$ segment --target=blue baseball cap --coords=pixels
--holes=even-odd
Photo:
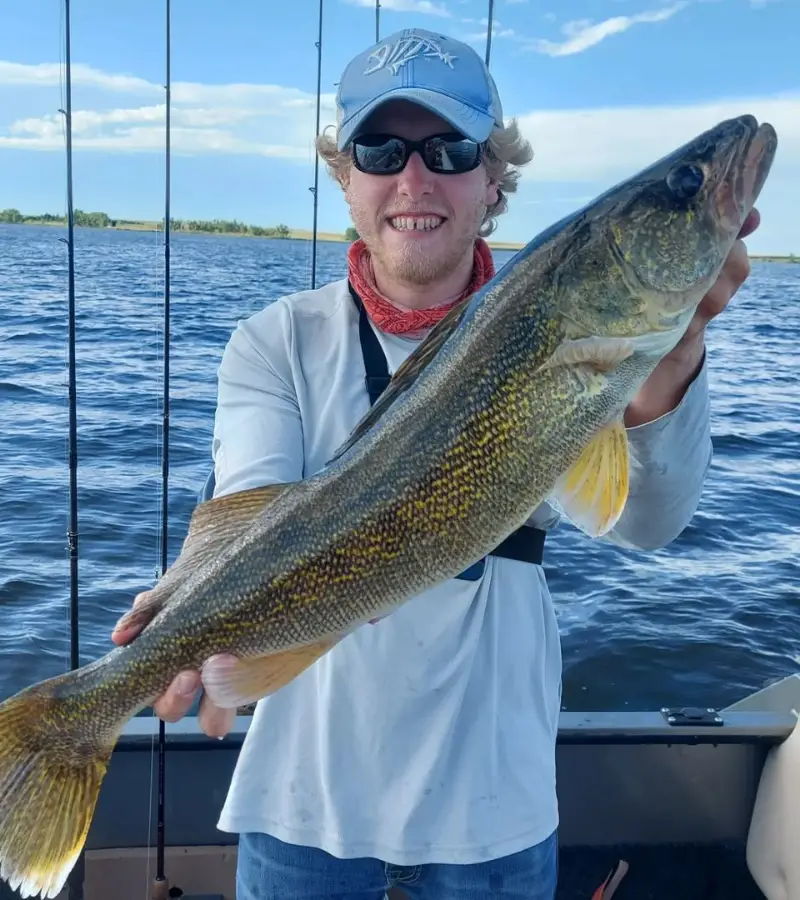
[[[460,133],[478,142],[487,140],[493,129],[503,125],[502,109],[496,86],[483,60],[469,45],[441,34],[417,28],[398,31],[370,47],[355,57],[344,70],[337,93],[338,149],[343,150],[358,133],[366,118],[385,102],[394,99],[405,99],[421,105],[447,121]]]

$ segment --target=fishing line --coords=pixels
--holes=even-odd
[[[156,739],[155,732],[151,732],[150,766],[149,779],[145,880],[144,891],[145,897],[150,896],[149,887],[151,880],[151,868],[150,851],[152,846],[150,825],[153,817],[153,788],[155,783],[154,768],[156,757]],[[163,374],[159,369],[155,377],[158,394],[155,399],[155,449],[156,467],[160,470],[162,466],[162,431],[159,423],[163,412],[161,397],[163,390]],[[164,292],[161,266],[157,259],[164,250],[160,230],[157,224],[153,233],[152,277],[154,284],[154,297]],[[157,543],[155,550],[157,557],[153,567],[153,583],[157,582],[160,576],[160,567],[158,561],[160,554],[160,536],[162,529],[161,501],[159,497],[155,512]],[[155,324],[153,345],[156,355],[164,353],[164,343],[161,322]],[[156,719],[155,711],[151,708],[151,718]],[[159,885],[158,891],[164,886]]]

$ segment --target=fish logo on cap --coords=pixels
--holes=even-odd
[[[420,57],[438,59],[453,69],[453,60],[458,58],[450,53],[443,51],[440,44],[433,39],[421,37],[405,37],[393,43],[384,43],[370,53],[367,57],[369,64],[362,74],[368,75],[385,68],[389,69],[393,75],[397,75],[402,67],[407,63]]]

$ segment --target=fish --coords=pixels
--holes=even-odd
[[[181,669],[199,668],[209,700],[224,708],[240,707],[280,690],[367,621],[386,616],[414,596],[456,575],[487,555],[548,499],[591,539],[608,533],[625,510],[633,458],[624,429],[624,411],[660,360],[680,342],[703,296],[711,288],[768,176],[777,148],[776,130],[748,114],[720,122],[539,234],[494,275],[491,281],[446,315],[395,372],[386,390],[319,471],[295,483],[266,485],[212,498],[194,508],[180,553],[146,597],[124,616],[118,627],[144,626],[134,640],[79,668],[29,686],[0,704],[0,876],[23,896],[55,897],[83,849],[112,751],[127,720],[154,702]]]

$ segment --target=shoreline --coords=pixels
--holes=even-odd
[[[220,237],[312,241],[313,234],[311,230],[303,229],[288,229],[282,234],[256,233],[244,230],[220,231],[208,229],[195,229],[175,226],[170,233],[171,237],[177,234],[202,235]],[[116,223],[109,225],[76,224],[74,228],[87,228],[95,230],[162,232],[161,222],[152,221],[120,220]],[[781,263],[800,263],[800,255],[749,254],[751,261]],[[34,217],[25,217],[24,221],[8,222],[0,222],[0,224],[66,227],[66,219],[38,219]],[[343,233],[317,231],[317,242],[350,243],[351,239]],[[492,250],[517,251],[525,247],[525,243],[486,240]],[[271,230],[267,227],[263,227],[258,230],[266,233]]]

